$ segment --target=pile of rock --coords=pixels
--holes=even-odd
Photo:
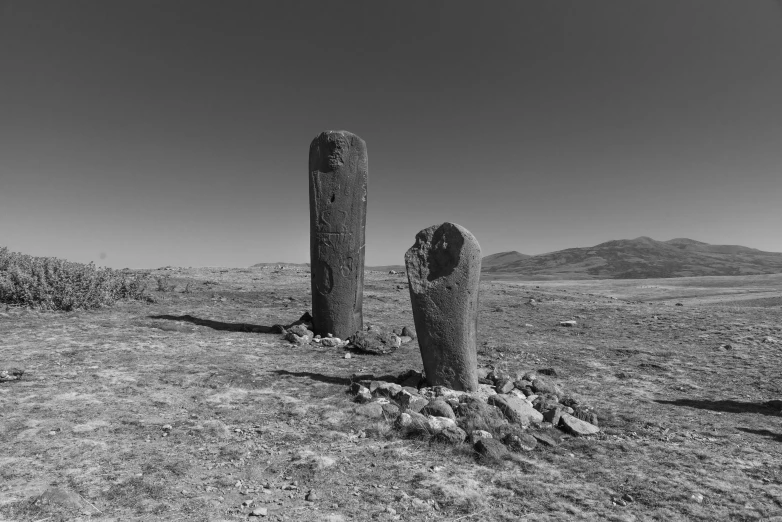
[[[345,348],[362,353],[377,355],[384,355],[392,353],[398,349],[401,345],[409,342],[416,338],[414,331],[406,326],[387,331],[374,325],[368,325],[365,330],[358,331],[345,340],[339,338],[330,333],[325,336],[316,335],[312,330],[312,323],[308,313],[301,319],[289,327],[282,327],[283,338],[293,344],[304,345],[316,343],[326,347]]]
[[[441,386],[428,387],[423,374],[411,370],[398,376],[375,377],[371,375],[355,375],[348,391],[360,405],[356,412],[374,418],[386,418],[404,435],[430,438],[435,441],[457,444],[469,442],[481,456],[497,458],[509,452],[532,451],[539,444],[557,446],[565,434],[576,436],[594,435],[600,431],[596,413],[575,396],[566,393],[550,376],[557,373],[550,369],[513,374],[498,369],[479,368],[479,389],[474,392],[455,391]]]
[[[0,369],[0,382],[7,382],[19,380],[21,379],[24,373],[24,370],[17,368],[8,368],[6,369]]]

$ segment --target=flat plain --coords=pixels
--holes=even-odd
[[[619,280],[523,281],[485,277],[481,285],[478,349],[479,364],[515,371],[555,368],[557,383],[596,408],[601,432],[593,437],[567,437],[558,447],[539,447],[502,463],[482,464],[468,445],[452,446],[399,437],[386,420],[362,417],[346,393],[352,374],[396,374],[423,367],[415,340],[386,356],[355,354],[346,360],[345,349],[293,345],[263,327],[291,323],[310,310],[310,275],[305,267],[260,266],[247,269],[198,268],[149,271],[152,276],[169,276],[174,290],[155,292],[156,304],[130,302],[94,311],[46,313],[10,308],[0,312],[0,365],[25,369],[22,379],[0,384],[0,519],[18,521],[99,520],[351,520],[480,521],[555,520],[782,520],[782,456],[782,275]],[[413,325],[406,276],[368,270],[364,289],[364,322],[388,329]],[[563,320],[576,320],[575,328],[560,327]]]

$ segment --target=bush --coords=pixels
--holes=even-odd
[[[146,278],[106,268],[96,268],[94,263],[83,264],[50,257],[36,257],[8,251],[7,247],[0,247],[0,302],[9,305],[25,306],[45,310],[58,310],[69,311],[79,309],[93,309],[112,304],[120,299],[152,300],[145,292],[147,284]]]

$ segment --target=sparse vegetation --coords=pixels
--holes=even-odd
[[[112,304],[121,299],[151,300],[146,293],[146,278],[132,274],[107,268],[98,268],[92,263],[87,264],[72,262],[52,257],[37,257],[9,251],[7,247],[0,247],[0,302],[9,305],[21,306],[45,310],[55,310],[68,311],[80,309],[93,309]]]
[[[170,276],[166,275],[161,276],[156,276],[157,290],[159,292],[172,292],[176,289],[176,285],[170,283]]]
[[[172,279],[192,293],[155,293],[155,270],[148,279],[157,302],[151,306],[130,303],[85,314],[40,314],[18,307],[0,313],[0,362],[26,370],[22,379],[0,384],[0,520],[63,522],[67,520],[165,520],[376,521],[659,520],[686,521],[773,520],[782,510],[779,356],[782,334],[778,301],[758,301],[758,296],[781,295],[782,275],[653,280],[482,282],[478,364],[509,371],[556,369],[555,381],[580,402],[596,407],[601,433],[581,439],[564,434],[561,443],[493,460],[478,456],[470,444],[448,445],[421,433],[409,438],[387,417],[367,417],[345,392],[353,375],[399,375],[406,369],[421,370],[420,353],[413,340],[389,356],[354,355],[345,360],[343,350],[317,344],[294,346],[276,334],[258,333],[235,326],[286,324],[299,317],[310,294],[309,274],[287,270],[284,275],[258,270],[250,274],[202,268],[172,273]],[[413,325],[409,297],[394,274],[366,272],[364,321],[386,328]],[[219,278],[222,301],[209,299],[217,290],[202,282]],[[489,420],[489,431],[501,440],[504,426]],[[176,320],[183,309],[204,323]],[[256,507],[267,509],[266,517],[248,517]],[[566,318],[578,321],[574,327],[558,326]]]

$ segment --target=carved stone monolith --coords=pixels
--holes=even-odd
[[[362,308],[364,275],[367,184],[367,151],[365,142],[357,136],[345,131],[324,131],[311,142],[309,157],[310,243],[313,329],[315,333],[324,336],[329,333],[341,338],[347,338],[363,327]]]
[[[457,224],[445,223],[424,229],[417,234],[415,244],[407,251],[405,258],[415,325],[427,380],[430,386],[441,385],[455,390],[474,391],[478,388],[476,341],[481,261],[481,251],[478,242],[469,231]]]

